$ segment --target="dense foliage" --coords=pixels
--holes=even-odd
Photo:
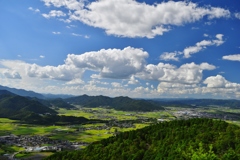
[[[3,94],[1,95],[0,96],[0,117],[7,118],[17,119],[21,119],[30,114],[30,113],[41,114],[47,114],[45,113],[53,114],[57,114],[57,112],[45,106],[38,102],[33,100],[28,100],[30,99],[21,96],[15,95]]]
[[[132,111],[148,111],[159,110],[163,110],[163,108],[158,104],[151,101],[143,100],[138,100],[132,99],[128,97],[120,97],[112,98],[104,96],[92,96],[82,95],[84,96],[79,96],[65,99],[67,103],[68,102],[76,105],[80,105],[84,107],[90,107],[92,108],[102,106],[102,107],[106,107],[113,108],[117,110]]]
[[[39,102],[44,105],[48,107],[59,108],[72,109],[76,107],[64,101],[63,99],[59,98],[49,99],[45,99],[31,98],[31,99]]]
[[[66,116],[60,115],[62,116],[56,115],[48,115],[40,116],[36,114],[32,113],[22,119],[22,121],[25,123],[31,124],[48,125],[64,125],[77,124],[81,124],[85,123],[90,122],[87,118],[82,117]],[[90,121],[93,123],[94,123],[94,121]]]
[[[66,102],[62,99],[61,98],[57,98],[55,99],[51,99],[47,100],[49,103],[50,101],[50,103],[53,107],[62,108],[71,109],[76,108],[74,106]]]
[[[214,160],[220,159],[231,160],[240,159],[240,127],[219,120],[205,119],[191,119],[189,120],[180,120],[162,123],[143,128],[138,130],[120,133],[116,136],[93,143],[84,149],[78,151],[66,152],[60,152],[47,158],[47,160],[57,160],[61,159],[68,160],[120,160],[137,160],[141,159],[146,160],[175,159]]]
[[[57,113],[56,111],[44,105],[38,101],[34,99],[25,97],[19,96],[7,91],[0,90],[0,117],[3,118],[8,118],[12,119],[19,120],[24,123],[50,125],[56,124],[60,125],[73,124],[80,124],[88,122],[89,120],[83,117],[66,116],[62,116],[56,115]],[[72,106],[68,104],[61,99],[57,99],[53,100],[51,100],[48,102],[55,105],[53,106],[64,107],[72,107]]]

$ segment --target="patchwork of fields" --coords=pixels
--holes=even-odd
[[[168,121],[173,120],[177,118],[191,118],[191,116],[195,116],[204,115],[201,113],[205,113],[207,115],[216,115],[225,113],[229,117],[225,116],[226,120],[230,123],[234,123],[240,126],[240,121],[236,120],[231,120],[231,114],[234,118],[238,117],[240,113],[240,109],[234,109],[214,107],[206,108],[189,108],[167,107],[165,111],[145,112],[132,112],[118,111],[113,109],[99,108],[80,108],[72,110],[62,109],[57,110],[60,115],[70,116],[83,117],[90,119],[97,119],[111,121],[112,124],[101,123],[91,124],[84,124],[66,125],[62,126],[54,125],[49,126],[37,125],[22,124],[18,121],[5,118],[0,118],[0,136],[4,136],[13,134],[17,136],[24,135],[34,135],[45,136],[51,139],[60,140],[65,140],[71,142],[80,142],[88,144],[118,134],[118,132],[123,132],[142,128],[151,124],[151,123],[155,123],[159,120],[164,121]],[[15,146],[5,146],[4,145],[5,149],[0,149],[0,154],[19,152],[15,156],[19,158],[29,156],[34,156],[34,154],[20,152],[25,150],[23,146],[19,147]],[[151,119],[156,120],[151,122],[144,120]],[[137,124],[135,120],[140,120]],[[44,153],[48,155],[52,153]],[[48,143],[43,145],[49,145]]]

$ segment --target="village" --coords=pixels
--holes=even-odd
[[[196,108],[190,108],[192,109],[187,109],[175,111],[170,112],[178,119],[182,119],[197,118],[204,118],[219,119],[224,120],[235,121],[240,119],[240,115],[232,113],[227,113],[223,111],[214,112],[210,112],[209,113],[208,108],[200,108],[202,109]]]
[[[27,152],[42,151],[55,151],[68,150],[72,150],[79,149],[80,146],[85,146],[89,144],[85,142],[72,142],[65,140],[57,140],[51,139],[46,136],[34,135],[35,136],[25,135],[21,135],[17,136],[12,134],[11,135],[5,136],[1,136],[0,139],[0,143],[8,145],[12,145],[25,148],[26,153]]]

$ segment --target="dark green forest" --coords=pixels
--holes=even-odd
[[[159,104],[149,100],[140,100],[132,99],[128,97],[122,97],[124,96],[112,98],[104,96],[93,96],[83,95],[81,96],[73,97],[65,99],[65,101],[71,104],[80,105],[84,107],[88,107],[92,108],[99,107],[99,106],[104,107],[113,108],[117,110],[130,111],[149,111],[160,110],[164,110],[164,108],[160,105]]]
[[[29,100],[28,98],[16,95],[13,95],[4,94],[0,95],[0,117],[6,118],[17,119],[21,119],[29,115],[30,113],[43,114],[49,113],[50,114],[57,114],[57,112],[45,106],[38,102],[33,100]]]
[[[83,117],[65,116],[59,116],[56,111],[52,109],[40,102],[32,98],[19,96],[7,91],[1,91],[0,89],[0,117],[3,118],[8,118],[16,120],[20,120],[22,123],[31,124],[51,125],[56,124],[60,125],[73,124],[80,124],[88,122],[89,120]],[[68,109],[72,107],[72,106],[68,104],[61,99],[57,99],[53,100],[45,101],[50,103],[56,107],[61,108],[61,107],[65,107]]]
[[[240,159],[240,128],[237,126],[220,120],[204,119],[190,119],[188,120],[178,120],[156,124],[140,129],[132,131],[120,133],[116,136],[93,143],[84,149],[76,151],[66,151],[57,153],[45,159],[48,160],[112,160],[152,160],[171,159],[186,160],[190,159],[197,160],[216,160],[220,159],[227,160],[236,160]]]

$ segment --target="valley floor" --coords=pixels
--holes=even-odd
[[[154,123],[160,123],[163,121],[170,121],[175,119],[204,118],[202,117],[226,120],[228,122],[240,125],[240,109],[231,109],[227,107],[212,106],[206,107],[178,108],[180,107],[165,107],[165,111],[143,112],[133,112],[117,111],[113,109],[99,108],[82,108],[77,105],[77,109],[72,110],[62,109],[57,110],[60,115],[82,116],[89,119],[97,119],[106,120],[107,123],[102,123],[78,125],[67,125],[59,126],[55,125],[49,126],[34,125],[22,124],[17,121],[4,118],[0,118],[0,143],[1,141],[0,155],[13,156],[13,155],[19,159],[35,156],[42,154],[46,156],[54,152],[65,150],[75,150],[83,148],[93,142],[110,137],[122,132],[139,129]]]

